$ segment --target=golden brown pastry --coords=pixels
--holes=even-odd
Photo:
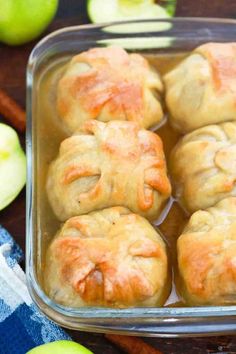
[[[191,212],[212,206],[225,197],[236,196],[236,122],[229,122],[218,125],[212,125],[201,128],[186,135],[181,139],[174,149],[171,155],[170,168],[176,197],[187,210]]]
[[[107,123],[90,120],[85,125],[86,132],[75,135],[63,141],[61,145],[59,155],[49,168],[47,190],[50,203],[57,217],[61,220],[65,220],[73,216],[84,214],[111,206],[126,206],[132,211],[150,218],[156,218],[160,212],[164,203],[170,195],[171,191],[170,183],[166,174],[166,166],[161,139],[155,133],[142,129],[134,122],[115,121]]]
[[[148,128],[160,122],[163,117],[163,113],[159,97],[163,90],[163,86],[158,73],[148,64],[147,60],[138,54],[129,54],[121,48],[116,46],[105,48],[95,48],[73,57],[58,85],[57,102],[57,106],[59,114],[64,124],[71,133],[82,128],[85,121],[89,119],[96,119],[105,122],[113,120],[123,120],[136,121],[141,127]]]
[[[205,211],[198,211],[194,213],[179,239],[177,245],[179,270],[181,278],[182,288],[182,294],[189,305],[221,305],[236,304],[236,198],[232,197],[223,200],[214,207],[210,208]]]
[[[179,65],[165,76],[164,80],[166,87],[166,103],[171,114],[170,119],[173,126],[182,132],[188,132],[200,127],[217,123],[236,120],[236,43],[209,43],[199,47],[194,51]]]
[[[125,307],[132,306],[158,306],[163,304],[169,292],[166,248],[162,239],[155,229],[142,217],[132,213],[127,209],[120,207],[115,207],[86,215],[71,218],[65,223],[50,245],[47,256],[45,282],[45,290],[53,300],[64,305],[76,307],[91,305]]]

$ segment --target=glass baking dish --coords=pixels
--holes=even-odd
[[[43,209],[40,199],[40,182],[38,178],[41,167],[45,162],[40,155],[38,145],[39,139],[50,146],[50,136],[48,136],[40,119],[36,120],[37,100],[38,95],[37,84],[41,72],[61,57],[68,57],[93,47],[117,44],[130,51],[135,51],[143,54],[176,53],[181,53],[189,51],[203,43],[212,41],[225,42],[233,42],[236,37],[236,21],[220,19],[182,18],[177,18],[170,20],[155,20],[135,21],[120,23],[112,23],[101,25],[86,25],[66,28],[55,32],[45,38],[34,48],[29,59],[27,74],[27,134],[26,138],[28,163],[27,202],[27,239],[26,264],[28,288],[35,303],[46,315],[62,326],[73,329],[97,332],[114,332],[132,335],[157,336],[169,337],[180,336],[216,335],[230,333],[236,331],[236,306],[200,307],[176,307],[119,309],[86,307],[82,308],[70,308],[59,305],[46,296],[40,284],[42,278],[43,238],[47,237],[42,230],[42,223],[47,223],[50,217],[46,212],[46,220],[42,221]]]

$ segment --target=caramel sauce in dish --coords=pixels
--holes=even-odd
[[[46,65],[36,76],[36,80],[34,96],[37,100],[34,105],[34,109],[35,145],[36,159],[37,168],[35,172],[36,176],[36,208],[35,212],[36,217],[38,240],[37,248],[38,252],[37,267],[37,273],[40,284],[43,284],[43,276],[45,265],[45,255],[49,244],[61,225],[60,221],[56,218],[49,204],[45,187],[47,175],[48,167],[52,160],[57,156],[60,144],[65,138],[69,136],[64,129],[58,117],[56,109],[56,91],[57,85],[65,70],[67,64],[71,57],[61,57]],[[178,283],[176,276],[176,241],[182,230],[188,218],[188,216],[180,206],[172,196],[158,219],[152,224],[161,234],[167,245],[169,257],[170,271],[173,275],[172,280],[172,291],[164,306],[180,306],[182,302],[176,290],[176,283]],[[146,57],[153,67],[155,67],[162,76],[176,66],[187,54],[172,54],[162,55],[146,55]],[[168,160],[171,151],[180,137],[179,133],[172,129],[168,122],[168,114],[166,111],[166,116],[164,122],[160,125],[152,129],[160,136],[163,142],[168,167]]]

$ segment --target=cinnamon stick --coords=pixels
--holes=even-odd
[[[156,349],[145,342],[141,339],[137,337],[125,336],[120,335],[106,334],[105,337],[119,348],[121,349],[125,352],[129,354],[162,354],[161,352]]]
[[[3,115],[6,120],[14,127],[20,132],[24,132],[25,131],[26,123],[26,115],[23,109],[10,97],[1,89],[0,90],[0,115]]]

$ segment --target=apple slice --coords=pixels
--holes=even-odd
[[[26,160],[25,155],[22,149],[19,141],[18,136],[14,129],[9,126],[5,124],[0,123],[0,210],[1,210],[11,203],[16,197],[19,193],[25,184],[26,180]]]
[[[42,345],[35,348],[27,352],[26,354],[93,354],[92,352],[83,346],[74,342],[65,340],[60,340],[62,341],[58,341]]]
[[[154,0],[88,0],[87,4],[87,8],[88,14],[92,22],[98,23],[127,20],[147,19],[152,18],[157,18],[161,19],[166,18],[171,18],[170,14],[162,7],[156,4]]]

